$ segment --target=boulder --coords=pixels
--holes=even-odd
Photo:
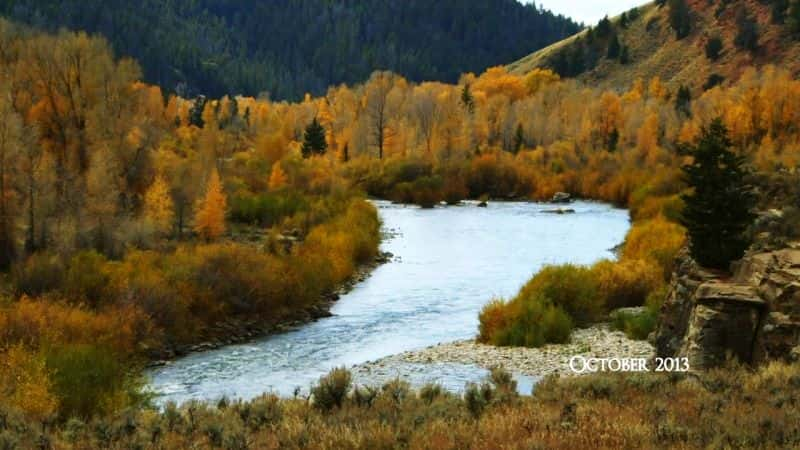
[[[556,192],[553,196],[551,200],[552,203],[570,203],[572,200],[571,196],[569,193],[561,192]]]
[[[800,343],[800,249],[790,246],[784,249],[751,253],[735,264],[732,276],[703,269],[692,260],[685,249],[679,255],[669,292],[662,306],[658,324],[651,341],[656,348],[656,354],[661,357],[688,356],[692,369],[702,369],[719,365],[731,356],[743,362],[756,364],[775,359],[789,360]]]
[[[544,213],[551,214],[557,214],[561,215],[566,214],[573,214],[576,212],[574,209],[568,208],[559,208],[555,209],[549,209],[541,211]]]
[[[690,367],[694,369],[704,369],[720,365],[731,355],[741,361],[749,363],[753,361],[753,346],[760,323],[761,314],[766,305],[751,286],[714,281],[700,285],[695,293],[694,304],[688,323],[687,331],[677,356],[688,358]]]

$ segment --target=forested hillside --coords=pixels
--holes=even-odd
[[[522,75],[534,68],[551,68],[563,76],[574,77],[593,85],[619,90],[639,78],[649,79],[656,76],[675,90],[682,85],[694,90],[702,91],[718,84],[736,82],[749,67],[759,67],[770,64],[785,68],[796,75],[800,69],[800,0],[733,0],[717,1],[695,0],[658,0],[630,10],[619,16],[604,20],[594,27],[536,52],[509,65],[509,71]]]
[[[576,32],[580,28],[574,22],[513,0],[445,0],[433,2],[418,0],[281,0],[269,1],[219,0],[129,1],[115,0],[2,0],[0,4],[0,14],[41,29],[54,31],[62,27],[101,34],[108,39],[117,55],[134,57],[142,65],[146,81],[186,96],[201,94],[218,97],[228,94],[256,95],[267,91],[273,99],[299,99],[307,92],[320,95],[332,84],[361,82],[375,69],[393,70],[414,81],[431,80],[453,82],[464,72],[479,72],[490,66],[513,60]]]

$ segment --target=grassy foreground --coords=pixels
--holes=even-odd
[[[582,448],[796,448],[800,443],[800,365],[772,364],[754,371],[736,366],[696,375],[642,374],[613,375],[605,374],[565,379],[545,379],[531,397],[519,397],[508,374],[497,369],[483,386],[470,385],[463,396],[448,393],[433,385],[412,392],[403,382],[392,382],[380,389],[352,388],[349,372],[338,368],[319,381],[311,398],[280,399],[269,394],[248,402],[189,403],[179,407],[170,404],[161,412],[148,409],[128,410],[115,416],[85,423],[74,419],[57,426],[23,420],[12,411],[0,409],[0,448],[126,448],[182,449],[186,448],[263,449],[281,448],[356,449],[405,448],[415,449]]]

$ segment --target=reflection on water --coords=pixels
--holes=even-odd
[[[161,394],[159,400],[215,399],[221,397],[250,398],[269,390],[290,396],[297,387],[304,389],[333,367],[353,365],[397,353],[450,341],[475,337],[478,311],[492,297],[511,297],[531,275],[544,264],[572,262],[582,264],[613,256],[609,250],[622,241],[629,226],[627,212],[599,203],[580,202],[569,205],[577,213],[560,215],[543,213],[549,206],[532,203],[491,203],[487,209],[472,205],[425,210],[382,202],[376,202],[389,237],[381,247],[397,256],[393,261],[376,269],[369,278],[339,300],[332,309],[333,316],[304,326],[297,330],[248,343],[191,355],[150,372],[151,388]],[[355,379],[360,383],[381,383],[388,376],[402,375],[415,385],[436,381],[454,390],[485,376],[486,371],[473,366],[435,364],[411,366],[401,374],[375,374],[374,379]],[[522,392],[530,392],[528,379],[518,378]]]

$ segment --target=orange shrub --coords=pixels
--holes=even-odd
[[[104,345],[116,351],[119,355],[128,356],[135,354],[141,345],[158,338],[158,334],[154,332],[148,318],[135,306],[121,306],[99,312],[95,312],[84,308],[71,306],[60,302],[22,297],[19,301],[10,305],[0,311],[0,323],[4,325],[0,331],[0,347],[9,345],[22,344],[29,348],[35,348],[56,343],[90,343],[96,345]]]
[[[492,343],[492,337],[497,335],[500,331],[507,327],[509,323],[508,307],[507,303],[500,299],[494,299],[483,307],[479,315],[479,328],[478,341],[484,343]]]
[[[662,269],[664,276],[668,277],[676,255],[685,242],[685,230],[679,225],[669,221],[660,215],[651,220],[635,223],[627,235],[622,256],[623,259],[650,259],[655,261]]]
[[[647,296],[665,282],[662,276],[663,270],[653,260],[629,259],[624,259],[618,262],[605,260],[593,265],[591,270],[598,287],[599,295],[602,299],[606,309],[610,310],[623,307],[640,306],[644,304]]]

